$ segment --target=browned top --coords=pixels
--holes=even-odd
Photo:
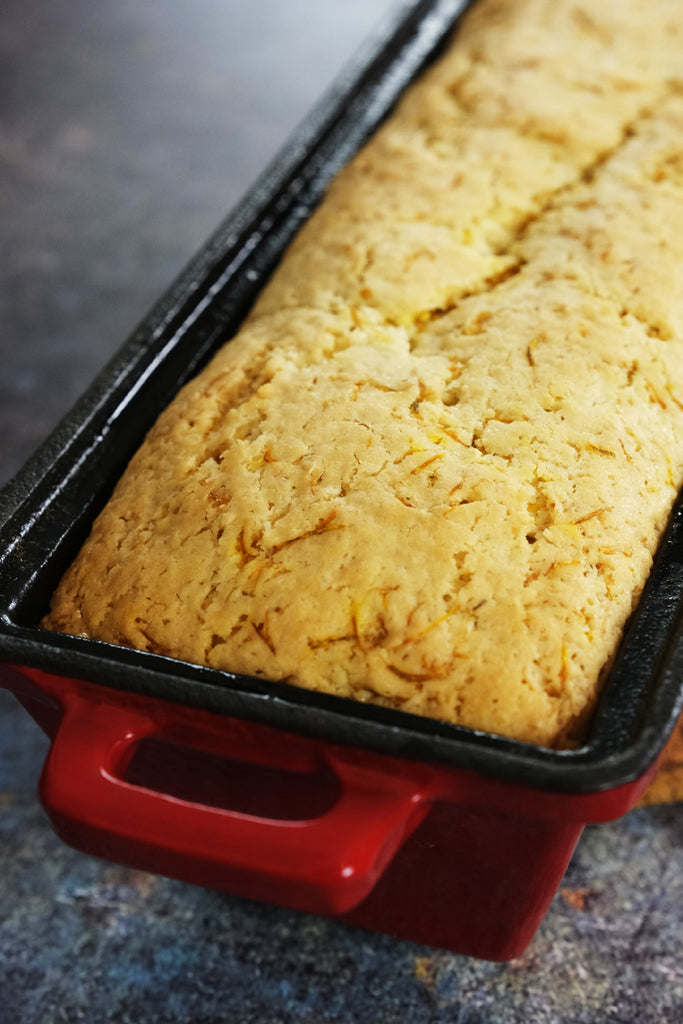
[[[450,50],[345,172],[295,242],[240,333],[163,414],[132,463],[55,599],[46,625],[230,670],[243,671],[550,745],[575,744],[651,563],[651,555],[683,475],[683,99],[679,2],[647,0],[582,5],[551,0],[483,0]]]

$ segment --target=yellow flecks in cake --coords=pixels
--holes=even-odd
[[[241,330],[159,418],[60,587],[45,625],[235,671],[241,671],[548,745],[580,743],[603,676],[639,594],[683,471],[683,184],[680,9],[676,0],[613,0],[588,8],[546,0],[480,1],[449,49],[333,184],[326,199],[298,236]]]

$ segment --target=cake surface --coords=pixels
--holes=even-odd
[[[442,58],[413,86],[390,119],[339,177],[287,253],[240,331],[164,411],[129,466],[55,595],[45,627],[392,707],[548,746],[572,746],[581,740],[604,674],[637,601],[683,475],[683,94],[680,5],[672,0],[609,0],[599,5],[547,0],[480,0]]]

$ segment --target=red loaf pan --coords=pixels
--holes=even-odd
[[[683,513],[677,505],[646,590],[620,648],[586,744],[580,750],[556,752],[388,710],[43,630],[37,627],[54,588],[148,426],[177,390],[233,332],[292,235],[314,206],[331,176],[381,120],[405,86],[436,53],[465,6],[462,0],[433,0],[402,8],[400,17],[373,41],[301,128],[286,150],[221,227],[51,437],[0,496],[0,678],[53,739],[40,782],[40,797],[59,836],[84,851],[209,887],[321,914],[477,957],[502,960],[518,955],[529,942],[551,901],[584,825],[622,816],[645,789],[683,706],[681,625]]]

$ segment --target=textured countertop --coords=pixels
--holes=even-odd
[[[206,0],[52,0],[4,0],[0,14],[0,427],[0,485],[8,479],[59,419],[234,203],[372,27],[396,5],[389,0],[270,0],[211,3]],[[73,852],[53,835],[35,793],[48,742],[11,696],[0,689],[0,1024],[75,1022],[283,1024],[287,1022],[404,1022],[412,1024],[560,1024],[564,1022],[650,1024],[683,1020],[683,820],[680,803],[637,809],[618,822],[587,828],[549,914],[526,954],[508,964],[485,963],[126,869]]]

